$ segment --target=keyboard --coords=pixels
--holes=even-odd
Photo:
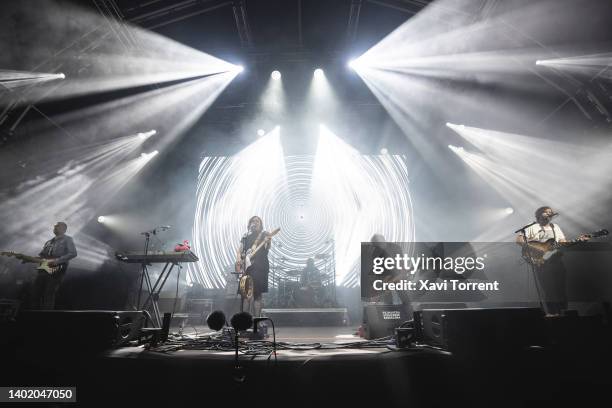
[[[118,252],[115,254],[116,258],[123,262],[130,263],[172,263],[193,262],[197,262],[199,259],[193,252],[189,251],[176,252],[172,251],[173,252],[155,252],[146,254],[139,252]]]

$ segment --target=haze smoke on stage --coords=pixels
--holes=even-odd
[[[283,279],[287,270],[303,268],[306,259],[316,255],[316,266],[322,270],[336,270],[338,285],[356,285],[360,242],[367,240],[377,230],[393,241],[414,241],[414,223],[405,157],[397,155],[372,156],[361,154],[323,126],[318,137],[318,148],[315,155],[300,155],[284,156],[280,141],[280,129],[260,138],[234,157],[204,157],[200,168],[193,228],[193,249],[201,261],[187,265],[190,278],[208,288],[223,288],[228,280],[235,279],[231,275],[240,238],[245,232],[245,220],[255,214],[261,216],[267,229],[281,228],[281,233],[274,237],[270,251],[271,262],[277,262],[277,274]]]

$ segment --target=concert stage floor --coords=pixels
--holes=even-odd
[[[3,351],[2,385],[76,386],[80,406],[174,406],[192,404],[202,406],[219,403],[225,406],[312,407],[339,404],[343,406],[418,407],[460,406],[531,407],[561,406],[576,400],[582,406],[605,397],[612,384],[609,368],[612,362],[612,351],[601,341],[591,341],[577,333],[568,336],[568,341],[550,348],[534,347],[515,352],[500,350],[472,354],[466,359],[441,350],[422,348],[400,350],[384,345],[369,348],[359,347],[364,342],[354,335],[355,327],[278,327],[277,341],[291,343],[324,343],[333,348],[317,347],[279,349],[276,358],[270,353],[255,356],[242,352],[239,358],[240,368],[236,368],[234,352],[230,350],[178,349],[159,348],[155,352],[142,346],[121,348],[95,353],[80,351],[80,344],[67,344],[59,348],[49,348],[43,340],[47,334],[41,333],[39,346]],[[206,327],[196,327],[193,331],[186,327],[183,334],[208,332]]]
[[[290,327],[282,326],[276,328],[276,337],[277,341],[301,343],[312,343],[316,342],[323,343],[340,343],[362,341],[364,339],[356,335],[358,328],[357,326],[323,327]],[[195,326],[184,326],[183,333],[192,335],[195,334],[204,334],[212,332],[206,325],[197,325]],[[270,326],[268,329],[269,337],[266,339],[272,341],[272,330]]]

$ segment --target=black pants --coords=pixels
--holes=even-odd
[[[536,277],[541,300],[544,305],[545,312],[551,314],[559,314],[568,307],[566,281],[566,270],[560,258],[554,258],[542,266],[536,269]]]
[[[32,309],[39,310],[53,310],[55,307],[55,299],[56,293],[64,277],[64,272],[59,272],[54,274],[50,274],[44,271],[38,271],[38,275],[37,275],[32,288],[31,299],[30,305]]]

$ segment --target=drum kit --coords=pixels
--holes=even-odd
[[[314,255],[313,260],[325,260],[325,266],[322,272],[315,268],[310,270],[304,269],[280,269],[274,272],[276,276],[276,292],[273,297],[274,301],[276,307],[301,308],[317,308],[333,306],[335,294],[335,277],[333,265],[328,260],[332,257],[328,254],[323,253]]]

